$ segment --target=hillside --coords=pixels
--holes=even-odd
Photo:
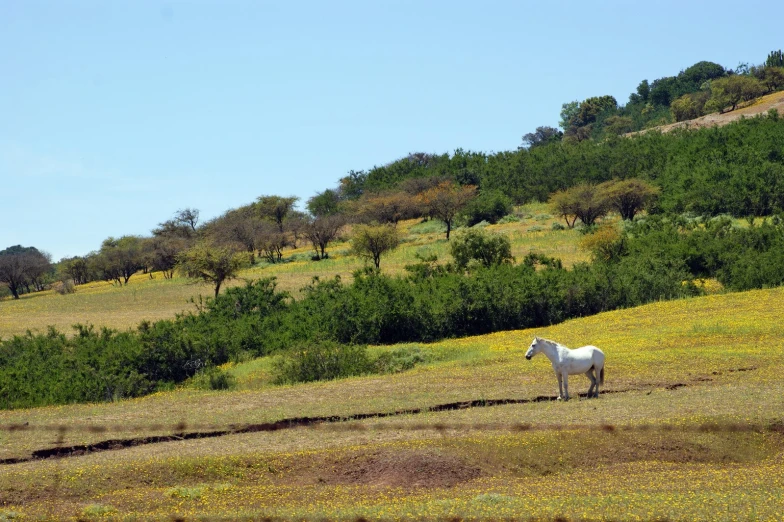
[[[784,91],[766,95],[756,99],[748,104],[733,111],[722,113],[713,113],[693,119],[660,126],[655,127],[641,131],[626,134],[626,136],[631,136],[645,133],[654,130],[664,133],[677,129],[696,129],[714,127],[720,127],[739,120],[743,118],[765,115],[772,109],[778,110],[779,114],[784,115]]]
[[[184,389],[116,403],[62,406],[0,412],[1,458],[26,458],[36,449],[115,441],[103,446],[122,448],[126,439],[138,438],[138,446],[83,455],[83,448],[61,458],[0,465],[0,516],[89,518],[105,514],[146,518],[214,516],[384,519],[388,513],[415,518],[528,516],[571,520],[586,518],[728,520],[747,517],[778,519],[784,490],[782,456],[782,359],[768,355],[781,350],[784,333],[778,314],[784,295],[781,288],[666,302],[574,320],[553,327],[452,340],[418,347],[434,356],[433,361],[406,372],[279,388],[266,383],[265,364],[247,363],[230,368],[247,384],[237,392],[206,392]],[[607,353],[607,381],[601,399],[561,403],[537,400],[552,398],[556,385],[547,359],[526,360],[521,356],[534,334],[553,338],[572,346],[593,342]],[[243,426],[304,417],[323,417],[317,425],[240,433]],[[177,441],[189,431],[228,430],[223,436]],[[392,416],[350,421],[352,415],[371,413]],[[575,377],[570,385],[583,393],[588,380]],[[146,436],[178,434],[157,443]],[[427,412],[451,403],[454,409]]]
[[[0,340],[23,334],[28,330],[43,333],[50,325],[70,335],[72,325],[78,323],[119,329],[134,328],[143,320],[154,320],[174,317],[178,313],[195,310],[190,298],[211,297],[210,287],[181,277],[166,281],[160,273],[146,274],[139,273],[130,278],[129,285],[120,286],[104,281],[97,281],[78,286],[74,294],[60,295],[53,290],[22,295],[18,300],[0,299]],[[312,249],[307,245],[286,249],[283,263],[271,264],[259,260],[254,266],[242,272],[239,279],[229,282],[229,286],[242,285],[243,281],[275,276],[280,288],[298,297],[301,288],[311,282],[313,277],[329,278],[338,275],[350,281],[352,272],[363,267],[365,262],[348,254],[349,242],[339,241],[329,248],[330,258],[317,262],[311,261]],[[552,225],[558,221],[544,204],[529,204],[516,209],[521,221],[498,225],[489,225],[488,230],[504,234],[512,241],[513,255],[521,260],[531,251],[561,258],[565,266],[572,266],[575,262],[587,260],[588,254],[577,246],[579,235],[575,230],[552,231]],[[438,255],[443,262],[449,258],[449,247],[439,223],[420,223],[418,219],[399,223],[402,245],[383,259],[381,267],[385,274],[403,274],[405,265],[417,262],[416,255]]]

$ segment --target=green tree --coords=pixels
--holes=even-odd
[[[704,108],[706,103],[710,97],[710,93],[706,91],[702,91],[697,93],[686,94],[673,101],[670,107],[676,121],[683,121],[693,119],[703,115]]]
[[[705,110],[723,112],[727,106],[731,106],[730,111],[735,110],[740,102],[751,100],[762,95],[764,91],[764,87],[758,79],[751,76],[739,75],[735,75],[715,80],[711,82],[711,97],[705,105]]]
[[[144,265],[143,239],[139,236],[129,236],[117,238],[110,237],[103,241],[95,261],[103,276],[107,281],[115,280],[119,285],[127,284],[131,276],[141,269]]]
[[[609,203],[596,184],[582,183],[568,189],[554,193],[549,199],[549,203],[553,211],[565,218],[569,228],[573,228],[577,219],[587,226],[593,225],[597,219],[605,215],[609,208]]]
[[[600,199],[606,200],[610,207],[619,213],[624,220],[632,220],[636,214],[647,206],[661,193],[659,188],[643,180],[635,178],[621,180],[612,180],[601,184],[597,187]]]
[[[205,242],[200,242],[178,255],[178,269],[188,277],[201,280],[214,285],[214,295],[217,299],[222,282],[236,277],[240,270],[250,265],[250,257],[247,252],[238,252],[226,247],[211,245]]]
[[[371,224],[369,225],[358,225],[354,227],[353,233],[351,250],[353,254],[363,258],[372,260],[376,268],[380,268],[380,262],[381,256],[385,253],[395,249],[399,244],[399,238],[397,230],[394,225],[386,224]]]
[[[284,221],[292,211],[299,198],[294,196],[288,197],[284,197],[273,195],[267,195],[258,197],[255,206],[258,213],[261,218],[272,222],[276,224],[281,234],[284,230]]]
[[[523,145],[519,148],[530,148],[545,145],[550,143],[559,142],[563,137],[563,132],[555,128],[547,126],[540,126],[536,128],[535,132],[526,134],[522,137]]]
[[[484,221],[494,224],[498,222],[503,217],[511,213],[513,209],[513,204],[511,198],[497,190],[482,190],[477,197],[470,201],[463,210],[462,213],[467,219],[468,226],[472,226]]]
[[[768,92],[772,92],[784,87],[784,67],[765,67],[762,72],[762,80]]]
[[[579,110],[579,101],[574,101],[562,104],[562,108],[561,108],[559,125],[565,132],[571,127],[572,121],[576,116]]]
[[[771,51],[768,56],[764,64],[767,67],[784,67],[784,54],[781,49],[777,51]]]
[[[315,217],[323,217],[338,214],[340,210],[341,196],[337,190],[327,189],[322,192],[318,193],[307,201],[306,206],[310,214]]]

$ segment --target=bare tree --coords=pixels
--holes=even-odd
[[[26,288],[29,292],[31,284],[37,290],[41,290],[43,286],[42,278],[44,274],[52,270],[51,255],[40,251],[34,247],[23,247],[17,244],[0,252],[0,281],[7,285],[14,299],[19,299],[19,292]]]
[[[465,206],[476,196],[477,192],[476,187],[472,185],[463,186],[453,182],[443,182],[438,185],[422,192],[418,197],[430,215],[444,222],[447,226],[446,235],[448,241],[454,219]]]
[[[198,209],[186,208],[177,211],[174,220],[179,223],[189,226],[194,233],[199,219],[199,215],[200,213]]]
[[[317,259],[323,259],[327,257],[326,249],[329,243],[336,239],[345,224],[345,219],[342,215],[337,214],[321,217],[317,217],[311,220],[306,229],[306,235],[312,244],[315,251]]]

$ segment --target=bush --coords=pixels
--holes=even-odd
[[[425,353],[418,347],[406,347],[381,353],[373,362],[372,365],[374,373],[388,374],[401,372],[409,370],[415,367],[416,365],[430,361],[429,354]]]
[[[73,279],[65,279],[54,284],[54,289],[58,294],[63,295],[75,293],[76,289]]]
[[[274,382],[278,384],[309,382],[342,378],[370,373],[373,368],[365,345],[342,345],[332,341],[322,341],[301,345],[284,353],[275,364],[275,377]]]
[[[493,224],[497,223],[500,219],[512,212],[513,208],[511,199],[500,191],[493,190],[483,191],[464,208],[462,215],[466,218],[468,226],[473,226],[483,221]]]
[[[460,269],[466,269],[471,261],[476,261],[483,266],[487,267],[505,263],[511,263],[514,259],[511,254],[511,241],[505,236],[492,234],[480,229],[472,229],[456,237],[451,244],[451,253],[455,261],[456,266]]]
[[[236,388],[236,378],[231,374],[220,368],[213,366],[208,366],[197,372],[191,381],[193,386],[198,389],[207,390],[230,390]]]

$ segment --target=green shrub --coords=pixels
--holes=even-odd
[[[104,517],[117,514],[117,509],[111,505],[95,504],[91,504],[82,509],[82,515],[86,517]]]
[[[511,254],[511,241],[505,236],[492,234],[480,229],[472,229],[457,236],[451,243],[451,253],[455,261],[456,266],[460,269],[465,269],[471,261],[475,261],[483,266],[487,267],[504,263],[510,263],[514,259]]]
[[[431,359],[429,355],[418,347],[406,347],[381,353],[372,363],[374,373],[388,374],[401,372],[409,370],[420,364],[431,361]]]
[[[513,209],[512,200],[508,196],[497,190],[483,191],[466,206],[462,212],[468,226],[474,226],[483,221],[493,224],[497,223],[503,217],[511,213]]]
[[[192,385],[197,389],[208,390],[230,390],[236,388],[236,378],[231,374],[215,366],[208,366],[198,371],[191,380]]]
[[[367,351],[367,347],[363,345],[342,345],[332,341],[320,341],[301,345],[284,353],[276,362],[274,366],[275,376],[274,382],[278,384],[309,382],[342,378],[370,373],[373,368]]]

